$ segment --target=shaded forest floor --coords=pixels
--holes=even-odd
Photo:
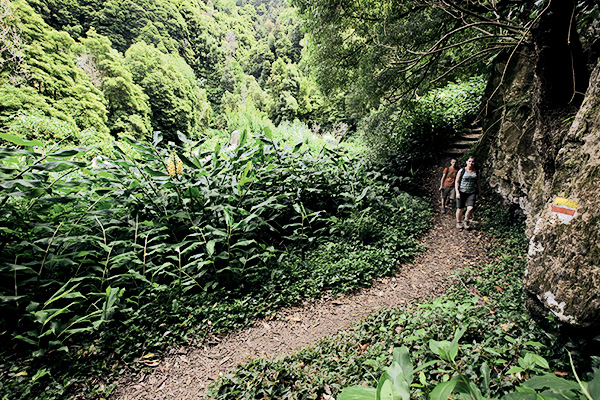
[[[375,281],[372,287],[341,296],[325,295],[316,301],[306,302],[297,307],[284,309],[271,318],[257,321],[253,326],[226,336],[213,338],[210,342],[200,345],[171,349],[155,366],[123,379],[117,386],[110,398],[126,400],[139,399],[197,399],[202,397],[207,387],[222,374],[232,371],[237,364],[258,357],[274,357],[289,354],[303,347],[351,326],[372,312],[387,307],[401,307],[409,303],[416,303],[439,296],[453,283],[451,276],[455,270],[487,262],[486,245],[490,240],[475,227],[468,231],[456,229],[454,214],[440,214],[439,184],[443,168],[449,164],[449,158],[443,158],[427,172],[425,186],[435,212],[431,229],[422,240],[427,249],[412,262],[400,266],[398,274]],[[477,223],[477,212],[473,219]]]

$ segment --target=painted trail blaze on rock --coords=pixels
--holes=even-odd
[[[563,198],[557,197],[554,202],[551,209],[552,213],[554,213],[562,223],[568,224],[575,217],[579,203],[576,201]]]

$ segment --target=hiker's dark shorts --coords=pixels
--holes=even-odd
[[[443,187],[442,190],[442,195],[444,199],[445,203],[446,201],[447,203],[448,199],[454,200],[455,198],[455,189],[452,185],[451,187]]]
[[[459,192],[460,194],[460,198],[457,198],[456,201],[457,205],[457,209],[463,209],[465,206],[470,207],[474,207],[477,196],[477,194],[475,193],[467,193]]]

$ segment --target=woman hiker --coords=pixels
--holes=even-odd
[[[446,214],[446,205],[451,204],[448,200],[454,200],[455,196],[455,181],[458,170],[457,167],[457,160],[453,158],[450,161],[450,166],[444,169],[440,184],[441,199],[441,203],[442,213]]]
[[[477,170],[474,156],[470,156],[466,163],[466,167],[459,170],[457,176],[455,183],[456,199],[457,204],[456,219],[457,223],[456,227],[460,229],[464,228],[469,230],[469,223],[470,223],[477,196],[481,194],[480,175]],[[463,220],[463,210],[466,205],[467,209]]]

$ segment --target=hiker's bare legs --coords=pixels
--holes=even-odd
[[[442,210],[445,210],[446,207],[445,202],[444,192],[440,187],[441,199],[441,206]]]
[[[463,210],[462,208],[458,208],[456,212],[456,221],[459,225],[462,221],[463,215]]]
[[[468,206],[467,209],[465,216],[465,220],[471,221],[471,216],[473,212],[474,208],[473,206]]]

